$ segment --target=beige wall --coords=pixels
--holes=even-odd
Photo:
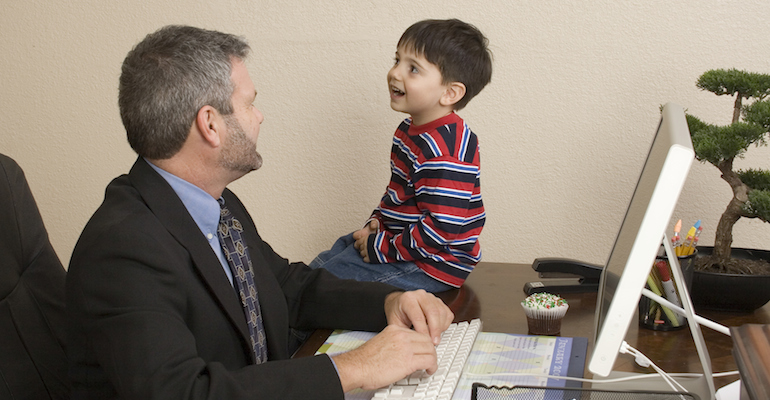
[[[0,28],[0,151],[16,159],[26,171],[55,247],[66,264],[80,231],[102,199],[104,187],[117,175],[128,171],[135,157],[125,140],[117,108],[117,81],[125,52],[148,33],[166,24],[187,24],[241,34],[251,42],[254,52],[248,65],[259,92],[258,105],[266,116],[258,143],[266,166],[231,185],[250,209],[264,237],[286,258],[307,261],[343,234],[358,228],[376,205],[389,178],[388,159],[391,136],[403,116],[389,109],[385,77],[402,30],[419,19],[458,17],[478,26],[488,36],[496,60],[492,83],[460,113],[479,136],[482,148],[482,190],[489,219],[481,237],[485,261],[530,263],[535,257],[560,256],[601,263],[606,260],[655,128],[661,103],[676,102],[712,123],[727,123],[733,99],[698,90],[693,83],[702,72],[714,68],[737,68],[770,74],[770,3],[766,0],[514,1],[297,1],[235,0],[150,2],[85,0],[69,2],[3,0]],[[712,165],[695,163],[675,216],[690,224],[700,217],[706,224],[701,243],[712,244],[714,226],[731,193]],[[770,226],[757,221],[741,221],[735,228],[735,246],[769,248]],[[769,150],[753,148],[740,167],[768,165]]]

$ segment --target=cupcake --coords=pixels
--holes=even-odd
[[[527,317],[529,334],[534,335],[543,335],[554,336],[560,334],[561,322],[569,306],[565,300],[555,295],[547,293],[536,293],[531,295],[521,302],[521,304]]]

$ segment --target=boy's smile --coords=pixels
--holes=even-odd
[[[405,93],[397,88],[396,86],[391,86],[391,97],[394,98],[404,96]]]
[[[402,46],[396,51],[395,62],[387,76],[391,101],[392,110],[409,113],[415,126],[424,124],[447,115],[451,113],[453,109],[452,105],[442,103],[442,98],[446,93],[448,85],[444,84],[441,72],[437,66],[426,59],[423,55],[419,55],[412,50]]]

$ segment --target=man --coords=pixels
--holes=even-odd
[[[125,57],[120,80],[119,106],[129,142],[139,156],[128,175],[117,177],[107,188],[104,201],[86,226],[73,253],[67,279],[68,332],[73,398],[342,399],[343,392],[358,388],[370,389],[389,384],[418,369],[436,370],[435,344],[452,319],[452,312],[437,298],[424,292],[401,292],[387,285],[339,280],[321,269],[314,271],[300,263],[290,263],[276,254],[260,237],[245,207],[225,186],[261,165],[256,143],[263,116],[254,106],[256,91],[244,63],[250,48],[240,37],[189,27],[169,26],[147,36]],[[332,358],[325,355],[291,360],[288,348],[289,328],[310,329],[320,327],[383,331],[358,349]]]

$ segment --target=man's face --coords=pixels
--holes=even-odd
[[[223,116],[227,129],[228,134],[225,138],[220,156],[220,165],[232,171],[239,172],[244,174],[262,167],[262,158],[256,149],[260,126],[264,119],[263,115],[254,105],[256,93],[253,83],[243,62],[239,60],[233,60],[231,78],[235,86],[231,100],[234,108],[233,114]]]

